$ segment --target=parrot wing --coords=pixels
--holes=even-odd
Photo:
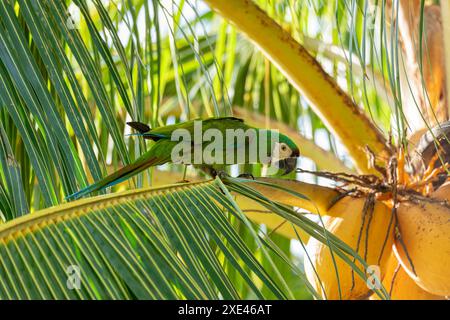
[[[171,150],[178,143],[170,141],[173,132],[178,129],[184,129],[194,135],[195,127],[195,120],[183,123],[165,126],[152,129],[147,125],[139,122],[128,122],[129,125],[140,133],[135,134],[158,142],[152,148],[133,163],[122,168],[116,172],[100,180],[73,194],[65,198],[68,200],[73,200],[78,199],[87,194],[113,186],[126,180],[152,166],[160,165],[171,161]],[[218,129],[224,134],[227,129],[246,129],[251,128],[244,124],[243,120],[232,117],[222,117],[220,118],[211,118],[206,120],[202,120],[202,130],[204,131],[211,128]],[[243,146],[234,145],[235,151],[240,150]],[[221,152],[227,153],[227,148]],[[191,150],[193,145],[187,146]]]
[[[188,131],[192,134],[194,133],[194,127],[195,121],[202,121],[203,130],[207,130],[209,128],[215,128],[224,131],[227,129],[243,128],[244,129],[248,128],[248,126],[244,125],[244,121],[241,119],[233,117],[219,117],[215,118],[210,118],[205,120],[199,119],[192,120],[182,123],[164,126],[152,129],[147,125],[139,122],[128,122],[127,124],[139,132],[139,133],[131,135],[139,136],[156,141],[163,139],[170,139],[174,131],[178,129],[184,129]]]

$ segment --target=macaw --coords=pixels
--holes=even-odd
[[[287,136],[272,130],[260,129],[249,126],[241,119],[230,117],[218,117],[205,120],[193,120],[182,123],[160,127],[152,129],[145,124],[137,122],[126,123],[140,133],[131,135],[141,136],[145,139],[149,139],[155,142],[151,148],[131,164],[75,193],[66,197],[66,201],[78,199],[87,194],[113,186],[126,180],[150,167],[173,162],[175,148],[184,150],[186,154],[174,163],[192,164],[213,177],[222,172],[227,165],[238,164],[260,163],[269,165],[273,164],[285,174],[293,171],[296,167],[297,159],[300,155],[299,149],[293,141]],[[208,132],[222,135],[226,139],[228,132],[237,132],[244,133],[251,129],[256,134],[245,136],[245,139],[234,139],[230,142],[226,141],[221,143],[219,148],[215,148],[214,152],[210,152],[209,158],[200,163],[195,162],[196,152],[203,153],[217,141],[203,141],[203,136],[200,142],[196,141],[196,137],[199,133],[194,121],[200,121],[201,134]],[[195,137],[180,142],[180,137],[184,133]],[[257,156],[252,158],[249,152],[256,147]],[[262,146],[266,150],[261,155]]]

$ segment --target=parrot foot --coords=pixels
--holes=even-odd
[[[255,180],[255,178],[252,174],[248,173],[244,173],[239,175],[236,177],[238,178],[248,179]]]
[[[218,172],[213,172],[215,173],[214,177],[218,176],[221,179],[227,178],[231,176],[226,172],[224,171],[216,171]]]

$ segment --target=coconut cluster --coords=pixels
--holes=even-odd
[[[391,298],[400,300],[413,299],[445,299],[450,296],[450,184],[447,173],[447,162],[442,162],[450,152],[450,147],[446,135],[450,126],[448,130],[433,132],[438,141],[434,154],[429,144],[436,145],[436,140],[430,140],[428,134],[424,136],[415,151],[416,160],[413,164],[412,178],[416,181],[412,184],[410,179],[407,183],[396,177],[402,184],[394,187],[403,191],[402,196],[394,199],[391,191],[388,197],[373,197],[371,193],[344,197],[331,207],[322,219],[326,228],[348,245],[366,261],[366,266],[356,261],[355,265],[362,270],[375,266],[379,271],[379,280]],[[356,275],[353,267],[332,252],[329,246],[311,237],[308,243],[304,262],[306,275],[310,283],[324,299],[379,299],[379,295],[375,294],[368,278]],[[430,179],[430,172],[436,178]],[[419,154],[421,161],[416,161]],[[428,145],[422,141],[429,140]],[[439,165],[437,159],[442,160]]]

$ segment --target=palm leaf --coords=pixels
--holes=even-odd
[[[1,202],[5,201],[5,207],[2,211],[6,213],[6,219],[10,220],[14,218],[28,213],[29,211],[25,193],[23,188],[20,167],[14,156],[5,131],[2,124],[0,122],[0,166],[7,186],[9,196]],[[9,201],[6,199],[12,199],[12,206],[7,211],[6,206]],[[4,193],[7,190],[3,190]]]
[[[146,299],[205,298],[214,299],[221,298],[232,299],[239,298],[239,294],[222,266],[225,262],[231,264],[248,288],[259,298],[284,298],[290,295],[289,290],[280,284],[280,279],[271,277],[247,247],[230,223],[227,214],[239,216],[250,230],[249,222],[235,209],[236,205],[231,198],[224,195],[220,181],[207,182],[160,189],[150,189],[97,198],[92,198],[44,210],[9,222],[0,227],[0,299],[106,299],[135,298]],[[68,270],[71,265],[79,268],[81,275],[81,285],[79,290],[70,290]],[[224,255],[224,261],[219,261],[212,245]],[[255,279],[261,280],[261,285],[255,284]],[[266,289],[267,295],[262,294],[262,288]]]

